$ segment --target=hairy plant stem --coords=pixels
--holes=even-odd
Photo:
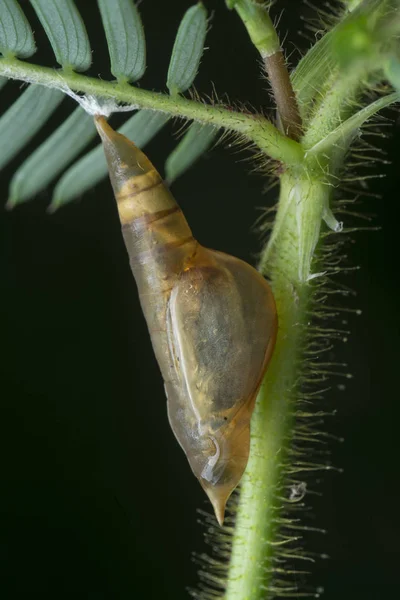
[[[264,64],[268,77],[276,104],[280,119],[281,126],[285,134],[292,139],[299,141],[302,130],[302,123],[296,97],[292,85],[283,52],[280,50],[272,55],[263,57]]]
[[[295,592],[294,588],[277,590],[278,582],[284,575],[284,569],[276,560],[294,558],[293,550],[288,546],[289,538],[283,535],[281,526],[290,502],[289,478],[292,473],[307,467],[299,464],[296,456],[291,455],[301,381],[304,374],[304,348],[307,343],[309,328],[308,321],[314,293],[313,280],[321,274],[313,272],[322,221],[338,232],[340,228],[329,208],[332,185],[332,173],[341,171],[348,146],[364,120],[381,108],[397,100],[398,94],[392,94],[357,112],[354,99],[364,86],[359,82],[364,80],[362,72],[359,77],[327,91],[327,95],[322,99],[303,139],[303,145],[310,148],[302,165],[289,167],[280,179],[281,186],[278,207],[270,240],[262,255],[259,267],[262,273],[270,277],[278,309],[279,329],[276,349],[258,397],[251,425],[252,430],[250,459],[242,481],[232,541],[232,554],[227,581],[225,600],[263,600]],[[298,558],[305,558],[300,550]]]
[[[260,267],[271,279],[278,310],[279,330],[277,345],[269,368],[258,397],[252,421],[252,430],[250,459],[242,481],[232,546],[232,554],[225,600],[256,600],[268,597],[265,591],[274,592],[274,580],[277,554],[285,555],[285,541],[277,537],[276,533],[284,506],[290,502],[289,491],[284,486],[288,473],[286,468],[294,423],[299,381],[302,370],[301,362],[307,327],[306,317],[312,290],[310,280],[314,251],[309,242],[310,231],[315,230],[314,241],[318,239],[322,215],[327,195],[327,188],[321,174],[312,176],[301,169],[291,169],[281,177],[281,191],[277,216],[278,233],[271,241],[263,254]]]
[[[134,87],[128,84],[123,84],[116,82],[109,82],[68,71],[60,71],[27,63],[13,58],[0,58],[0,76],[4,75],[9,78],[43,85],[60,89],[67,93],[69,90],[132,105],[138,108],[144,108],[156,110],[181,118],[191,119],[233,131],[242,135],[250,141],[254,143],[267,155],[286,164],[296,164],[303,158],[304,153],[301,146],[296,142],[281,134],[273,124],[262,116],[230,111],[218,105],[211,105],[187,99],[181,96],[171,96]]]
[[[246,28],[252,42],[260,53],[269,80],[279,116],[281,128],[286,135],[292,139],[298,141],[302,131],[302,123],[296,96],[293,89],[283,52],[280,46],[279,38],[264,2],[257,0],[226,0],[229,6],[234,7]]]

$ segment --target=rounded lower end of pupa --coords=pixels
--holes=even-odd
[[[213,507],[215,515],[219,525],[222,527],[224,522],[226,506],[228,500],[236,486],[236,485],[227,484],[217,485],[211,485],[204,480],[199,480],[210,501]]]

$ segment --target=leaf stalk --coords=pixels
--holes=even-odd
[[[212,125],[217,128],[223,128],[240,134],[255,144],[270,157],[285,164],[297,164],[304,158],[304,152],[300,144],[286,137],[269,121],[261,115],[253,115],[245,113],[233,112],[219,105],[212,105],[194,101],[181,96],[170,96],[160,93],[137,88],[125,83],[109,82],[70,71],[66,72],[27,63],[14,58],[0,58],[0,76],[4,75],[9,78],[42,85],[59,89],[67,93],[70,89],[75,92],[113,100],[117,102],[134,105],[138,108],[146,108],[167,113],[171,116],[193,120]]]

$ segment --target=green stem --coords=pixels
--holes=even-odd
[[[301,328],[298,318],[304,315],[307,297],[305,289],[301,302],[296,306],[287,302],[288,285],[282,280],[274,280],[274,291],[278,306],[280,329],[280,335],[266,379],[260,392],[252,421],[251,453],[247,469],[241,485],[240,498],[236,520],[227,590],[225,600],[257,600],[266,597],[265,591],[272,588],[274,574],[273,559],[277,554],[278,539],[276,533],[280,525],[277,517],[282,512],[280,508],[284,500],[278,496],[283,495],[282,484],[285,464],[288,458],[287,439],[291,437],[291,431],[293,427],[293,407],[295,400],[294,387],[298,370],[294,368],[298,361],[301,344]]]
[[[295,93],[292,86],[284,55],[281,49],[279,38],[265,4],[256,0],[228,0],[228,5],[235,8],[245,27],[253,44],[260,53],[271,87],[280,119],[280,124],[283,131],[290,138],[298,141],[301,135],[302,123]]]
[[[231,111],[217,105],[213,106],[187,99],[180,96],[171,97],[165,94],[158,93],[115,82],[109,82],[72,72],[60,71],[27,63],[13,58],[1,58],[0,63],[0,74],[10,78],[57,88],[65,91],[70,90],[140,107],[165,112],[173,116],[194,120],[237,132],[256,144],[261,150],[272,158],[287,164],[295,164],[302,160],[304,153],[300,145],[294,141],[281,134],[275,126],[261,115],[252,115]]]
[[[327,195],[327,187],[322,179],[312,179],[299,169],[295,169],[282,175],[281,193],[275,228],[276,233],[264,253],[261,263],[261,270],[265,272],[268,264],[268,274],[271,278],[278,311],[279,331],[276,349],[258,398],[253,416],[250,459],[242,482],[232,546],[232,554],[225,600],[261,600],[277,592],[277,568],[276,558],[287,556],[290,552],[287,543],[288,539],[276,536],[282,521],[282,508],[290,503],[286,465],[289,459],[291,439],[293,439],[294,415],[297,405],[299,379],[305,368],[301,363],[307,328],[306,318],[311,296],[311,284],[314,247],[319,237],[320,226]],[[291,470],[296,468],[295,460],[290,456]],[[310,234],[313,240],[310,245]]]
[[[253,0],[227,0],[228,6],[236,10],[247,30],[253,44],[263,57],[270,56],[281,50],[280,41],[268,12],[263,3]]]

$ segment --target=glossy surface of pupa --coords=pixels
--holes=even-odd
[[[212,502],[219,524],[223,522],[226,501],[240,480],[248,461],[250,442],[250,421],[257,392],[273,350],[277,328],[275,303],[269,285],[257,271],[245,262],[223,253],[202,247],[194,238],[180,208],[147,157],[125,137],[113,131],[103,117],[96,117],[96,124],[103,142],[132,271],[135,278],[156,357],[164,380],[170,424],[177,439],[184,451],[193,471]]]

